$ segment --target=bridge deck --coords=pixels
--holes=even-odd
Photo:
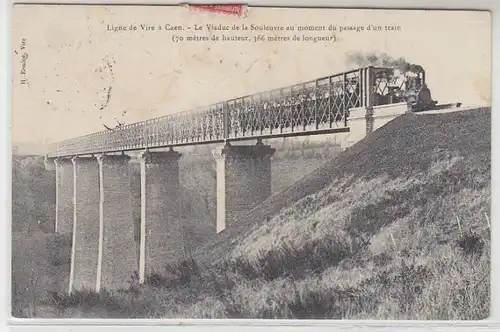
[[[387,74],[392,68],[381,68],[367,67],[338,74],[283,88],[229,100],[198,109],[169,115],[123,126],[110,130],[103,131],[53,144],[48,152],[47,157],[56,157],[136,150],[202,144],[219,143],[227,141],[248,140],[263,138],[314,135],[349,131],[347,120],[351,108],[375,105],[373,95],[386,96],[391,85],[399,90],[403,89],[404,77],[391,77]],[[392,98],[378,99],[381,104],[397,103],[402,99]]]

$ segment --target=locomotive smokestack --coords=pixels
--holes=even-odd
[[[411,64],[409,70],[410,71],[416,74],[420,74],[423,70],[422,66],[414,64]]]

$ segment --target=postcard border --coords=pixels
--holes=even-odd
[[[243,319],[245,320],[199,320],[195,319],[175,320],[90,320],[14,319],[10,318],[10,239],[11,229],[10,222],[4,222],[4,242],[7,247],[2,252],[2,261],[6,269],[2,290],[5,294],[6,301],[0,301],[2,306],[0,310],[5,326],[16,331],[39,330],[61,331],[70,328],[74,331],[80,331],[91,326],[101,331],[133,328],[148,331],[161,329],[163,331],[181,328],[186,331],[205,330],[209,327],[222,331],[232,329],[237,326],[241,332],[254,331],[261,329],[280,331],[286,328],[292,328],[296,331],[336,329],[341,330],[371,331],[375,329],[387,331],[399,331],[403,328],[414,331],[465,331],[487,329],[500,330],[500,285],[491,282],[491,314],[489,320],[470,322],[444,321],[435,322],[423,321],[307,321],[284,320],[276,321]],[[404,9],[419,9],[488,10],[492,12],[492,110],[495,110],[500,106],[500,63],[500,22],[498,16],[500,12],[500,1],[488,0],[447,0],[420,0],[418,6],[410,0],[379,0],[375,6],[368,0],[339,0],[335,1],[319,0],[277,0],[269,1],[261,0],[259,1],[244,1],[248,6],[271,7],[322,7]],[[2,83],[1,95],[5,109],[2,119],[6,135],[1,137],[0,154],[4,155],[4,163],[0,164],[0,173],[3,177],[1,183],[11,183],[11,142],[10,138],[11,104],[12,93],[10,40],[11,32],[11,8],[14,3],[31,3],[46,4],[50,3],[116,5],[145,5],[149,4],[160,5],[180,5],[186,2],[168,1],[151,1],[143,2],[122,0],[122,1],[41,1],[19,1],[7,0],[0,10],[1,15],[7,25],[2,40],[6,76]],[[492,216],[500,215],[498,205],[493,202],[500,197],[498,177],[499,170],[494,171],[499,162],[498,144],[500,140],[500,135],[492,131]],[[491,263],[491,280],[500,279],[500,242],[496,243],[492,240]],[[10,202],[10,186],[0,186],[0,202]],[[10,205],[5,204],[0,209],[6,221],[11,220]],[[492,127],[499,122],[499,116],[492,111]],[[492,228],[492,238],[500,238],[500,229]],[[214,4],[210,1],[189,1],[194,4]],[[235,1],[221,1],[216,4],[234,4]]]

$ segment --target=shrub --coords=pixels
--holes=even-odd
[[[482,254],[484,246],[484,242],[479,234],[471,231],[466,233],[456,241],[457,246],[461,249],[462,253],[469,256],[472,255],[476,255],[480,256]]]
[[[60,310],[63,310],[69,308],[76,308],[84,312],[88,311],[92,308],[99,307],[109,311],[120,309],[120,304],[106,289],[102,289],[99,293],[88,289],[82,289],[80,290],[75,290],[70,294],[63,294],[55,292],[48,292],[46,297],[43,298],[41,302],[52,306]]]
[[[286,277],[303,278],[310,274],[317,274],[329,267],[337,265],[341,261],[350,254],[350,248],[344,247],[340,245],[335,241],[330,239],[323,239],[307,242],[304,247],[299,248],[293,244],[284,242],[275,249],[258,254],[257,259],[249,260],[240,257],[228,263],[227,267],[231,270],[240,274],[251,280],[259,278],[269,281],[282,277]]]
[[[193,258],[181,260],[176,263],[167,264],[166,269],[166,273],[174,277],[170,282],[175,285],[182,285],[186,286],[190,284],[193,278],[194,277],[199,275],[200,271],[198,265]]]

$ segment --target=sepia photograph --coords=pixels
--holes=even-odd
[[[13,318],[158,319],[394,320],[485,320],[490,316],[491,190],[491,101],[492,59],[491,12],[469,11],[263,7],[240,5],[89,5],[15,4],[12,8],[11,55],[12,59],[11,312]]]

